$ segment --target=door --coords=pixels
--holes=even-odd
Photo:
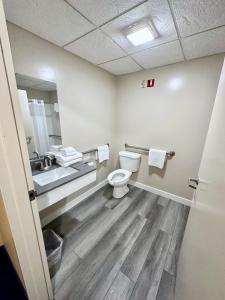
[[[21,272],[20,278],[25,287],[30,300],[43,300],[52,299],[52,294],[49,273],[47,269],[47,260],[44,251],[43,239],[41,233],[41,229],[36,202],[34,201],[30,202],[28,191],[34,188],[29,163],[29,159],[19,103],[15,77],[5,18],[2,1],[0,0],[0,97],[1,101],[0,118],[0,197],[4,207],[12,236],[12,241],[15,246],[16,254]]]
[[[176,291],[176,300],[225,300],[225,65],[223,65],[215,101],[205,145],[199,172],[199,182],[195,196],[195,205],[191,210],[186,230],[179,260]]]

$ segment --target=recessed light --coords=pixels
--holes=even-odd
[[[136,46],[149,42],[153,40],[157,37],[157,34],[153,26],[148,22],[149,23],[140,24],[131,26],[128,30],[126,34],[127,39],[135,46]]]

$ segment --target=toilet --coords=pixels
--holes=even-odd
[[[110,173],[107,178],[110,185],[114,186],[113,193],[113,197],[116,198],[121,198],[128,193],[129,189],[127,186],[127,184],[133,172],[137,172],[140,166],[141,154],[131,152],[127,151],[120,151],[119,154],[120,165],[121,169],[118,169]]]

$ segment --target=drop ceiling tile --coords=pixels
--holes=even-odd
[[[110,60],[116,59],[122,57],[126,55],[123,50],[102,32],[100,30],[96,30],[70,44],[64,47],[67,50],[95,64],[100,64]]]
[[[116,75],[120,75],[129,73],[136,72],[142,70],[142,69],[139,65],[135,63],[133,59],[129,57],[124,57],[119,59],[99,65],[99,67],[100,67]]]
[[[24,87],[31,87],[35,85],[43,83],[42,82],[42,80],[36,79],[20,74],[16,73],[16,78],[17,86]]]
[[[155,46],[167,42],[172,41],[177,39],[176,31],[168,4],[166,0],[151,0],[133,9],[127,13],[119,17],[105,25],[101,28],[128,53],[132,53]],[[125,36],[127,28],[131,25],[142,20],[151,20],[157,31],[159,35],[156,39],[152,41],[139,46],[134,47]]]
[[[191,59],[206,56],[215,54],[225,52],[225,26],[223,27],[222,27],[205,32],[182,39],[182,44],[184,52],[184,54],[187,59]]]
[[[79,37],[93,29],[95,27],[78,13],[67,3],[61,0],[28,0],[21,0],[17,1],[13,0],[4,0],[4,4],[7,20],[39,36],[51,42],[61,46]]]
[[[49,91],[56,91],[56,84],[52,82],[44,82],[41,84],[33,86],[33,88],[39,90],[51,92]]]
[[[225,0],[203,0],[199,1],[193,0],[184,1],[178,0],[169,0],[171,1],[174,12],[178,25],[179,31],[182,37],[183,37],[213,28],[223,25],[225,25]]]
[[[69,3],[84,15],[91,21],[96,25],[100,25],[106,22],[131,8],[132,8],[142,2],[144,1],[142,0],[94,0],[96,1],[90,0],[67,0]]]
[[[145,69],[157,67],[174,63],[179,62],[184,60],[179,41],[175,41],[168,43],[149,49],[147,49],[132,55],[132,56],[137,62],[139,64]]]

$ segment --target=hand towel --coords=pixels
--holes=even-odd
[[[63,145],[51,145],[50,148],[51,151],[58,151],[62,149],[63,147]]]
[[[55,156],[58,162],[59,160],[62,163],[66,163],[79,158],[82,158],[83,154],[82,156],[82,153],[78,152],[77,151],[75,155],[68,156],[64,156],[60,154],[56,154]]]
[[[151,149],[150,148],[149,153],[148,162],[149,166],[153,166],[157,167],[161,169],[163,169],[165,163],[166,155],[166,151],[163,150]]]
[[[78,163],[76,162],[82,161],[82,158],[77,158],[79,159],[72,160],[68,162],[64,163],[60,161],[57,160],[56,162],[61,166],[64,167],[68,167],[73,164]]]
[[[109,159],[109,149],[108,145],[102,145],[104,146],[100,146],[97,148],[98,152],[98,158],[100,164],[102,162]]]
[[[72,156],[76,154],[77,153],[79,152],[74,148],[72,147],[65,147],[61,149],[60,150],[61,154],[65,156]]]

